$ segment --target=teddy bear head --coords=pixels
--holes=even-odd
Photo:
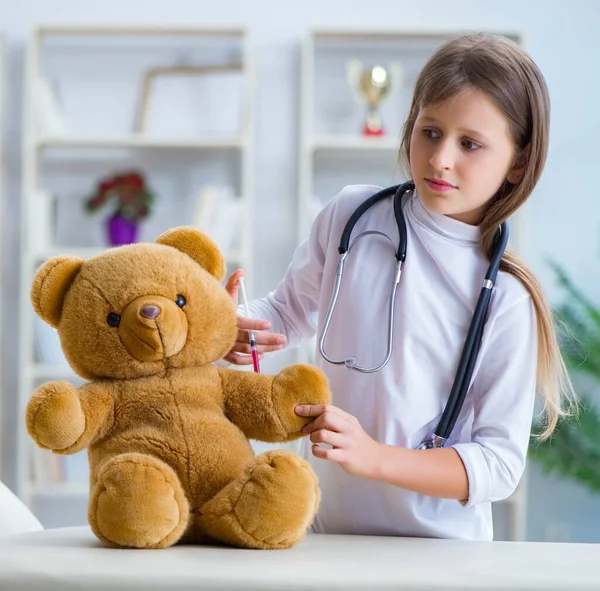
[[[165,232],[153,243],[134,244],[111,249],[88,260],[63,256],[54,257],[45,262],[36,273],[31,290],[31,299],[36,313],[46,322],[57,329],[65,357],[75,372],[86,379],[129,379],[158,374],[168,369],[202,365],[220,359],[231,349],[237,334],[237,318],[235,306],[221,282],[225,274],[225,262],[217,246],[204,234],[192,228],[180,227]]]

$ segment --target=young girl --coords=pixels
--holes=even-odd
[[[560,354],[550,313],[538,282],[519,260],[507,251],[501,261],[470,386],[455,427],[444,448],[414,449],[434,431],[448,398],[463,345],[493,249],[493,238],[499,226],[529,198],[542,172],[547,155],[550,107],[546,85],[538,68],[518,46],[505,38],[470,34],[448,42],[431,57],[418,78],[401,145],[415,188],[406,193],[402,202],[407,229],[407,254],[395,301],[394,346],[390,362],[376,373],[364,374],[327,362],[317,353],[317,363],[328,375],[333,395],[333,406],[298,406],[296,413],[315,418],[305,429],[304,454],[319,477],[323,497],[313,528],[316,533],[396,535],[489,540],[493,538],[491,503],[510,496],[523,474],[532,421],[536,389],[544,396],[546,421],[542,437],[550,434],[564,410],[562,400],[572,401],[572,391]],[[252,320],[239,317],[240,337],[226,359],[240,365],[248,362],[248,329],[254,329],[261,354],[321,333],[334,285],[341,233],[351,213],[379,188],[370,186],[347,186],[320,212],[306,241],[298,247],[283,280],[270,295],[251,304]],[[398,235],[391,198],[382,200],[363,214],[352,234],[373,230],[387,234],[394,244],[376,234],[360,240],[348,257],[338,301],[327,338],[327,354],[336,359],[354,356],[362,367],[377,366],[386,355],[389,297],[396,266],[394,251]],[[235,300],[240,269],[229,278],[228,289]]]

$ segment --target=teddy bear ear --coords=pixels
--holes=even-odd
[[[173,247],[189,256],[218,280],[222,281],[225,275],[226,269],[225,261],[216,243],[207,235],[194,228],[190,227],[181,226],[166,231],[157,238],[156,243]]]
[[[31,300],[36,313],[45,321],[56,329],[60,321],[65,296],[84,262],[81,258],[58,256],[50,259],[43,264],[36,273],[30,292]]]

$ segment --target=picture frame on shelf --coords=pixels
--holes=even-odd
[[[196,136],[205,134],[232,135],[239,133],[241,126],[241,117],[243,113],[241,79],[243,68],[240,63],[226,63],[203,65],[158,67],[150,69],[144,74],[139,104],[136,115],[134,132],[141,135],[175,137]]]

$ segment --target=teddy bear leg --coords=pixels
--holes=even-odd
[[[110,546],[141,548],[163,548],[173,545],[182,537],[189,523],[189,504],[178,477],[172,468],[162,461],[152,456],[139,453],[126,453],[112,458],[100,467],[96,483],[92,490],[88,514],[90,524],[97,537]]]
[[[293,546],[303,538],[315,515],[320,499],[320,494],[317,479],[308,463],[295,453],[282,450],[275,450],[257,456],[240,475],[200,508],[198,525],[203,532],[215,539],[239,547],[266,549],[287,548]]]

